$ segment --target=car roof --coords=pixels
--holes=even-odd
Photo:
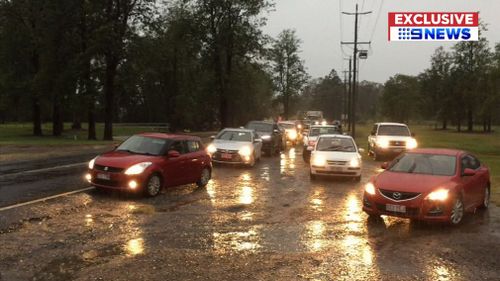
[[[225,128],[220,131],[232,131],[245,132],[249,132],[251,133],[255,131],[253,129],[239,128]]]
[[[377,125],[391,125],[400,126],[404,126],[408,127],[407,125],[403,123],[387,122],[382,122],[378,123],[374,123]]]
[[[322,134],[324,135],[320,135],[319,138],[326,137],[335,137],[342,138],[353,139],[352,136],[348,135],[338,134]]]
[[[431,154],[446,155],[453,156],[457,156],[464,153],[468,153],[466,151],[454,149],[436,148],[418,148],[407,152],[410,153],[414,153]]]
[[[326,124],[328,125],[312,125],[311,128],[338,128],[338,125],[330,125]]]
[[[196,136],[177,134],[157,133],[149,132],[145,132],[147,133],[143,133],[135,134],[141,136],[148,137],[164,139],[181,140],[195,140],[199,141],[202,140],[198,137]]]

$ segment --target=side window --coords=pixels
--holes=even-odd
[[[468,156],[470,159],[470,168],[475,170],[479,168],[481,164],[480,163],[478,159],[471,155],[468,155]]]
[[[186,142],[184,141],[174,141],[171,145],[169,149],[169,150],[173,150],[177,151],[181,154],[183,154],[187,153]]]
[[[192,152],[196,152],[200,150],[200,145],[198,141],[193,141],[189,140],[191,141],[187,141],[188,149],[188,151],[192,153]]]

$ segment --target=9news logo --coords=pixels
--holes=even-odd
[[[477,12],[468,13],[460,12],[422,12],[390,12],[388,15],[388,40],[391,41],[478,41],[479,33],[478,25],[479,21]]]

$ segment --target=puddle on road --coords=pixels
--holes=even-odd
[[[296,168],[295,161],[296,156],[295,153],[295,148],[290,148],[289,151],[280,154],[280,174],[283,176],[293,176],[295,173],[295,166]]]
[[[260,241],[261,240],[259,227],[253,225],[249,230],[245,231],[225,232],[214,232],[212,236],[213,236],[213,249],[218,253],[225,253],[230,251],[247,252],[256,252],[261,248]]]

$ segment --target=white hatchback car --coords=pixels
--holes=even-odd
[[[361,177],[362,163],[362,159],[359,152],[363,152],[363,149],[359,149],[351,136],[335,134],[330,134],[328,135],[321,135],[318,139],[311,154],[310,169],[310,175],[311,179],[315,179],[319,175],[331,176],[350,177],[354,178],[356,181],[360,181]]]
[[[227,128],[220,131],[216,136],[212,137],[213,141],[207,148],[207,152],[212,156],[212,162],[218,163],[239,164],[244,164],[250,166],[255,166],[256,161],[260,160],[262,153],[262,141],[254,130],[244,129]]]

